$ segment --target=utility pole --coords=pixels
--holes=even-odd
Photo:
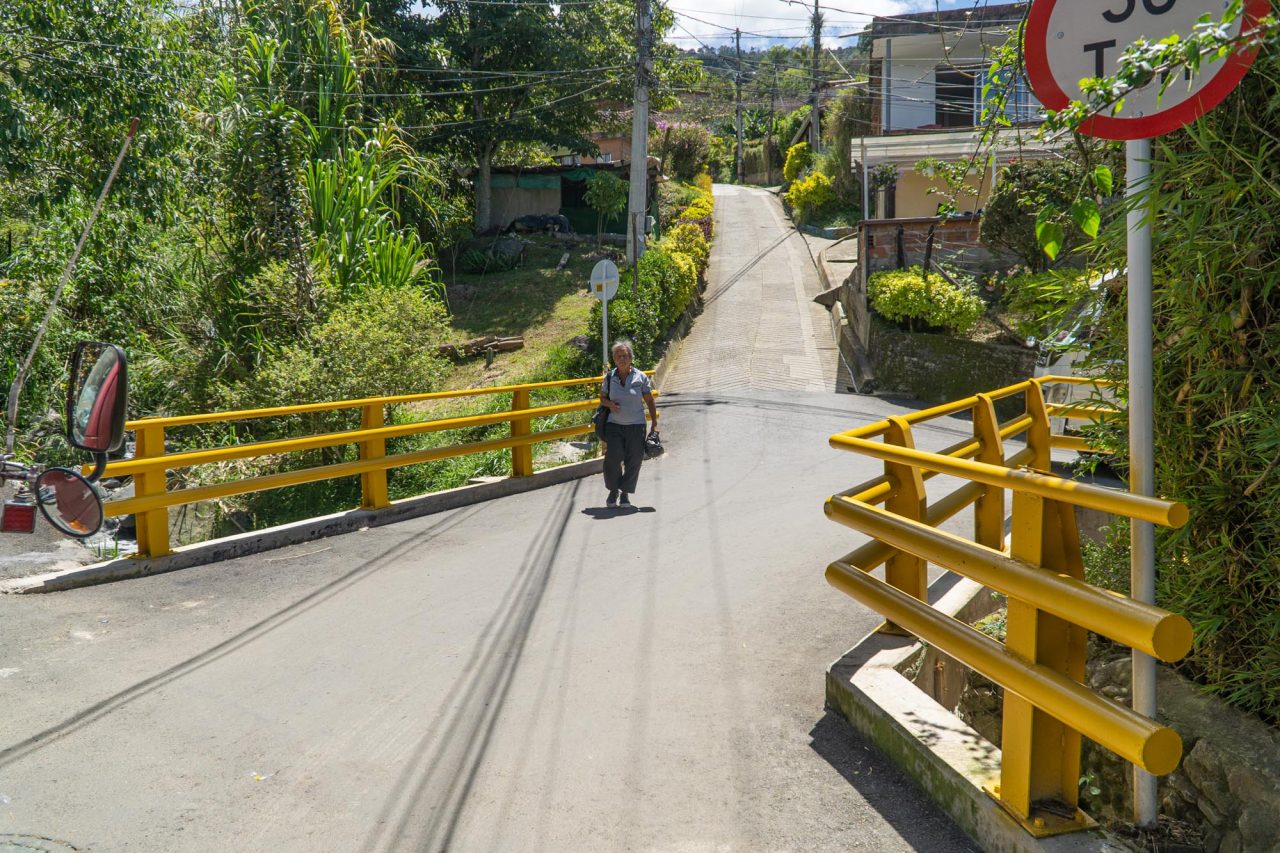
[[[736,140],[735,157],[737,182],[740,184],[745,183],[743,156],[743,112],[741,88],[742,84],[741,49],[741,34],[740,29],[735,29],[735,38],[737,65],[735,80],[735,90]]]
[[[819,0],[814,0],[813,26],[812,65],[812,101],[809,134],[810,151],[816,153],[818,149],[820,140],[820,105],[821,89],[820,70],[822,18],[819,5]]]
[[[767,184],[773,186],[773,170],[772,161],[776,144],[775,137],[775,113],[777,88],[777,67],[774,63],[772,78],[772,87],[770,91],[770,105],[768,135],[768,145],[766,149]]]
[[[652,24],[649,0],[636,0],[636,39],[637,59],[633,114],[628,212],[627,260],[634,265],[644,253],[647,210],[647,158],[649,100],[651,29]]]

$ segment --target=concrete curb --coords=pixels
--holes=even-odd
[[[1109,840],[1101,831],[1082,832],[1040,840],[1031,836],[982,790],[982,785],[999,779],[1000,750],[902,676],[897,668],[922,646],[916,639],[873,633],[831,665],[826,675],[826,703],[916,781],[944,812],[986,851],[997,853],[1113,853],[1127,849]],[[938,611],[960,617],[991,598],[983,586],[962,578],[934,604]]]
[[[563,483],[603,472],[603,460],[598,458],[544,470],[527,477],[509,478],[396,501],[386,508],[378,510],[357,509],[178,548],[170,555],[152,559],[121,558],[81,567],[0,582],[0,595],[51,592],[158,574],[264,552],[321,538],[389,524]]]

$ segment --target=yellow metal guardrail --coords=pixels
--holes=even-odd
[[[532,419],[595,409],[599,398],[531,408],[532,391],[580,386],[600,386],[602,376],[582,379],[342,401],[174,417],[139,419],[125,425],[137,435],[135,457],[107,465],[104,477],[134,477],[134,497],[105,504],[107,517],[137,515],[138,557],[155,557],[170,553],[168,511],[171,507],[347,476],[361,476],[363,508],[374,509],[389,506],[387,470],[457,456],[511,448],[513,477],[533,475],[532,444],[589,434],[594,429],[590,422],[534,433],[531,429]],[[251,420],[344,410],[361,410],[361,429],[174,453],[165,452],[166,430],[195,425],[236,424]],[[169,489],[169,475],[171,471],[232,460],[255,458],[353,444],[359,445],[358,460],[187,488]],[[389,405],[510,393],[511,410],[391,426],[384,425],[385,408]],[[416,434],[489,425],[510,421],[511,437],[452,445],[386,456],[386,440]]]
[[[875,537],[873,541],[828,566],[827,582],[889,618],[882,631],[913,634],[1004,687],[1001,778],[986,790],[1032,834],[1042,836],[1086,828],[1094,824],[1077,806],[1081,734],[1155,775],[1174,771],[1182,754],[1177,733],[1083,686],[1089,630],[1168,662],[1179,660],[1192,646],[1192,630],[1185,617],[1085,584],[1074,506],[1082,506],[1175,528],[1187,523],[1186,506],[1075,482],[1048,474],[1052,448],[1085,449],[1081,439],[1050,434],[1050,416],[1098,421],[1116,410],[1094,404],[1048,405],[1042,385],[1106,384],[1085,379],[1052,375],[831,436],[830,446],[884,460],[884,475],[829,498],[824,508],[830,519]],[[927,605],[926,566],[930,561],[1008,596],[1006,643],[1002,644]],[[970,412],[974,436],[935,453],[915,449],[911,427],[942,417]],[[975,509],[973,541],[936,528],[972,505]],[[923,482],[940,474],[970,481],[944,497],[929,502]],[[1019,395],[1025,399],[1024,415],[999,423],[994,402]],[[1005,544],[1005,491],[1012,492],[1011,543]],[[1026,446],[1006,458],[1005,440],[1023,436]],[[870,572],[884,564],[885,582]]]

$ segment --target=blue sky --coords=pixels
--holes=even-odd
[[[797,44],[809,38],[809,22],[813,6],[811,0],[806,4],[781,0],[667,0],[669,6],[677,15],[678,25],[671,34],[670,40],[684,48],[696,48],[700,40],[709,45],[732,43],[734,27],[743,30],[742,48],[764,47],[774,43]],[[836,45],[844,45],[850,42],[837,36],[860,31],[873,16],[900,14],[938,9],[973,8],[975,0],[840,0],[819,0],[825,18],[824,37]],[[985,5],[988,0],[976,0],[978,4]]]

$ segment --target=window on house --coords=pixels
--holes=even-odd
[[[978,79],[979,98],[982,98],[982,90],[986,89],[986,99],[988,103],[993,102],[1003,96],[1005,100],[1004,114],[1014,124],[1043,121],[1045,117],[1043,107],[1032,91],[1025,77],[1018,74],[1012,87],[1008,86],[1008,74],[992,79],[988,88],[988,76],[985,69]]]
[[[935,69],[935,95],[936,125],[947,128],[970,127],[975,126],[975,71],[945,66]]]
[[[613,153],[602,152],[598,158],[598,162],[605,163],[609,163],[613,162]]]

